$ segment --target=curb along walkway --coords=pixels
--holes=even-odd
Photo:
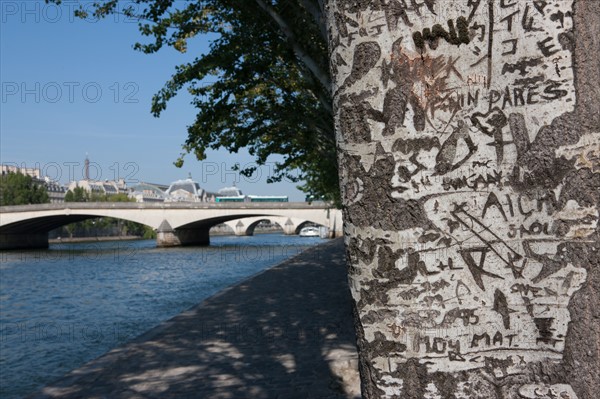
[[[130,342],[83,366],[31,396],[31,398],[284,398],[360,398],[358,366],[351,310],[351,299],[347,284],[345,258],[342,239],[337,239],[308,250],[258,275],[225,290]]]

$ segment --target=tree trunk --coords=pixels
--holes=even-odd
[[[326,7],[333,82],[334,101],[351,289],[356,305],[355,319],[359,343],[364,397],[433,398],[595,398],[600,389],[600,237],[598,225],[600,194],[600,0],[330,0]]]

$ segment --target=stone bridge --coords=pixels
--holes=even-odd
[[[111,217],[131,221],[149,226],[157,232],[157,245],[161,247],[191,245],[209,245],[209,229],[218,224],[227,223],[237,235],[251,235],[256,225],[264,219],[280,225],[286,234],[295,234],[308,221],[328,228],[330,237],[341,235],[342,227],[341,211],[328,204],[320,203],[289,202],[287,203],[167,203],[155,204],[133,203],[78,203],[46,204],[0,207],[0,249],[48,248],[48,232],[63,225],[99,217]]]

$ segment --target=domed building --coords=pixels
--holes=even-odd
[[[215,194],[208,192],[200,187],[200,185],[190,177],[189,178],[173,182],[166,191],[166,197],[165,202],[215,202]]]
[[[129,197],[134,199],[138,202],[164,202],[166,198],[165,190],[169,187],[156,184],[141,182],[130,189]]]

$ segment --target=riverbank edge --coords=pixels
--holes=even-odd
[[[225,295],[239,286],[246,284],[255,278],[287,263],[293,263],[294,260],[307,252],[318,250],[323,247],[334,244],[336,240],[342,240],[342,238],[335,238],[305,249],[290,257],[276,264],[246,277],[238,282],[228,286],[204,299],[200,302],[182,311],[176,315],[164,321],[147,331],[133,338],[120,346],[124,346],[131,343],[138,343],[148,341],[165,330],[177,321],[175,319],[181,316],[187,316],[197,310],[202,308],[205,304]],[[91,361],[99,359],[97,358]],[[106,353],[107,355],[110,351]]]
[[[75,237],[71,238],[67,237],[63,238],[56,238],[48,239],[49,244],[83,243],[94,242],[99,242],[122,241],[126,241],[145,240],[145,238],[138,236],[97,236],[93,237]]]
[[[111,364],[124,360],[128,354],[128,346],[146,342],[158,336],[177,323],[180,318],[188,317],[209,304],[239,287],[264,274],[284,266],[289,263],[293,263],[308,252],[317,252],[342,241],[343,237],[338,237],[305,249],[287,259],[251,275],[221,290],[186,309],[135,337],[97,357],[84,363],[48,384],[40,386],[34,391],[23,398],[30,399],[47,399],[60,397],[43,391],[57,387],[66,387],[74,385],[83,376],[95,370],[100,370]],[[351,397],[357,398],[360,393],[360,384],[358,374],[358,357],[357,353],[343,354],[335,353],[330,360],[332,371],[337,372],[339,378],[345,385],[343,390]]]

